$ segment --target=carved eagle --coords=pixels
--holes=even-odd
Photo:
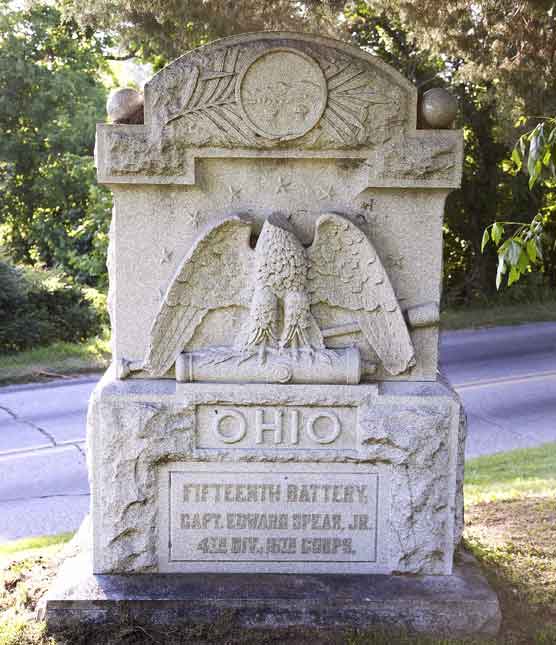
[[[400,374],[414,364],[414,349],[400,308],[382,263],[367,236],[346,218],[336,214],[324,214],[317,219],[314,242],[306,249],[296,237],[285,218],[275,214],[265,221],[254,250],[250,243],[254,223],[236,215],[226,218],[200,237],[181,263],[168,289],[152,326],[143,368],[153,376],[161,376],[170,368],[209,311],[233,305],[249,307],[249,319],[236,340],[237,351],[264,350],[266,346],[279,346],[282,351],[324,348],[323,336],[310,308],[320,302],[352,311],[364,336],[390,374]]]

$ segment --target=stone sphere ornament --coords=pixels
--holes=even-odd
[[[426,124],[433,128],[446,129],[451,127],[457,115],[458,109],[458,104],[456,98],[443,88],[433,88],[424,93],[421,104],[421,114]]]
[[[144,100],[143,94],[131,88],[118,88],[111,92],[107,100],[106,108],[108,116],[113,123],[132,123],[137,122],[137,115],[141,112],[141,122]]]

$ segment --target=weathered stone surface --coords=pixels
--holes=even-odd
[[[430,195],[409,189],[400,193],[363,191],[352,184],[357,174],[328,163],[302,162],[302,166],[286,171],[273,160],[254,166],[246,160],[234,160],[226,173],[218,169],[220,162],[210,162],[203,169],[204,190],[195,187],[185,190],[147,186],[140,189],[120,186],[114,189],[115,206],[110,249],[117,262],[110,261],[110,300],[112,319],[114,354],[117,360],[142,361],[146,353],[151,327],[166,293],[183,260],[199,237],[232,211],[238,209],[260,222],[275,209],[292,214],[289,221],[296,236],[305,244],[311,244],[318,219],[326,210],[337,210],[366,233],[384,268],[402,310],[406,311],[424,304],[439,302],[441,269],[441,227],[444,196],[439,190]],[[221,308],[204,318],[184,350],[195,351],[206,347],[228,345],[249,319],[249,308],[243,305]],[[433,380],[436,374],[438,327],[433,325],[409,330],[415,351],[415,366],[403,375],[392,375],[380,365],[373,379]],[[347,309],[318,303],[314,311],[321,329],[338,328],[355,320]],[[326,345],[333,348],[357,344],[365,361],[380,363],[357,329],[344,329],[343,334],[328,338]],[[337,186],[333,201],[321,200],[314,177],[321,172],[320,184]],[[241,187],[242,202],[233,200],[228,187]],[[288,192],[277,192],[281,180],[293,182]],[[346,191],[358,196],[351,205]]]
[[[496,635],[502,620],[497,597],[485,580],[472,557],[463,552],[458,555],[453,574],[448,576],[357,575],[201,574],[92,575],[88,545],[76,542],[73,552],[63,564],[55,583],[42,603],[40,617],[46,618],[51,628],[62,628],[85,622],[93,624],[132,622],[142,624],[214,623],[224,616],[235,626],[269,628],[299,625],[335,629],[369,628],[378,625],[417,632],[426,632],[454,637],[473,635]]]
[[[443,88],[432,88],[424,93],[421,104],[421,112],[424,119],[429,126],[433,128],[451,128],[458,112],[458,106],[456,98]]]
[[[98,157],[100,175],[106,182],[131,181],[162,183],[192,183],[193,177],[192,160],[198,156],[228,156],[230,148],[239,156],[253,153],[248,151],[268,152],[273,156],[317,157],[325,153],[337,158],[369,158],[370,151],[392,142],[402,150],[406,137],[414,135],[416,118],[416,88],[377,58],[341,42],[315,36],[269,32],[231,37],[187,53],[159,72],[145,87],[145,127],[121,129],[100,126]],[[461,151],[456,135],[453,141],[451,174],[435,174],[431,168],[426,178],[436,179],[439,186],[459,183]],[[393,167],[382,179],[394,183],[408,177],[417,186],[424,177],[400,173]],[[423,136],[417,144],[433,153],[435,141]]]
[[[298,571],[352,571],[450,574],[454,544],[461,527],[454,522],[454,515],[461,517],[458,472],[462,432],[459,402],[450,389],[439,382],[428,384],[393,384],[350,386],[242,385],[176,384],[170,381],[135,380],[113,381],[108,374],[96,389],[91,402],[88,441],[93,500],[94,569],[96,573],[155,572],[168,569],[168,545],[164,537],[170,518],[167,494],[161,492],[160,480],[168,463],[177,471],[230,472],[229,476],[213,474],[214,483],[233,483],[250,477],[249,473],[261,472],[261,483],[276,484],[274,473],[287,474],[295,463],[295,472],[308,473],[313,484],[326,483],[337,467],[341,476],[345,463],[353,466],[353,486],[368,474],[378,475],[379,484],[390,491],[380,499],[375,516],[369,523],[377,533],[377,548],[383,557],[374,560],[361,549],[339,564],[328,557],[306,564],[298,557],[302,542],[297,541],[296,558],[273,563],[263,560],[236,562],[234,556],[171,566],[171,570]],[[353,512],[341,518],[341,530],[330,530],[325,537],[359,539],[348,530]],[[290,512],[286,499],[283,513],[290,513],[284,536],[299,538],[303,534],[292,530],[292,513],[311,512],[311,504]],[[318,513],[341,513],[337,503],[323,504]],[[265,513],[264,504],[242,506],[242,512]],[[208,531],[199,537],[233,535],[228,531]],[[220,424],[212,421],[215,415],[228,415]],[[257,532],[247,530],[242,535],[257,538]],[[259,546],[266,549],[263,532]]]
[[[107,100],[106,107],[107,113],[111,121],[115,123],[143,123],[143,116],[144,98],[141,93],[131,88],[117,88],[110,93]]]
[[[285,218],[273,215],[264,222],[253,251],[249,242],[255,233],[254,222],[244,218],[228,217],[200,237],[183,261],[165,295],[151,329],[149,344],[142,368],[152,377],[164,376],[193,337],[207,315],[216,310],[233,306],[249,307],[249,314],[242,328],[226,347],[213,347],[184,357],[190,366],[190,378],[179,379],[229,382],[360,383],[362,369],[349,370],[350,364],[360,365],[360,359],[346,360],[346,356],[360,352],[353,347],[331,350],[324,345],[331,332],[319,324],[317,309],[320,304],[341,308],[352,317],[352,326],[362,337],[362,342],[375,352],[381,365],[391,375],[404,374],[415,364],[414,349],[400,308],[385,270],[374,248],[364,233],[346,218],[327,212],[317,220],[314,242],[305,249]]]

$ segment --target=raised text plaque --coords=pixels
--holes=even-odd
[[[165,571],[247,571],[288,572],[303,571],[306,565],[313,572],[359,571],[378,572],[387,569],[385,561],[384,534],[388,509],[388,469],[348,464],[247,464],[243,463],[229,464],[178,463],[161,468],[159,485],[161,518],[159,542],[160,570]]]

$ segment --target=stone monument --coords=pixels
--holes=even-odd
[[[345,43],[310,35],[268,32],[227,38],[187,53],[156,74],[145,87],[143,105],[129,92],[133,118],[125,122],[125,96],[113,101],[117,123],[97,125],[96,157],[99,182],[111,187],[114,199],[109,254],[113,363],[92,396],[89,412],[88,453],[92,497],[90,553],[81,545],[79,580],[62,572],[46,603],[51,621],[115,619],[125,598],[127,611],[144,620],[212,619],[216,606],[237,609],[238,620],[251,624],[394,624],[420,630],[494,633],[499,623],[498,602],[471,563],[453,564],[463,525],[462,493],[465,422],[459,398],[438,374],[438,318],[442,271],[442,224],[445,196],[461,183],[462,133],[451,129],[417,129],[417,91],[413,85],[380,60]],[[426,105],[436,124],[450,128],[455,113],[446,116],[431,94]]]

